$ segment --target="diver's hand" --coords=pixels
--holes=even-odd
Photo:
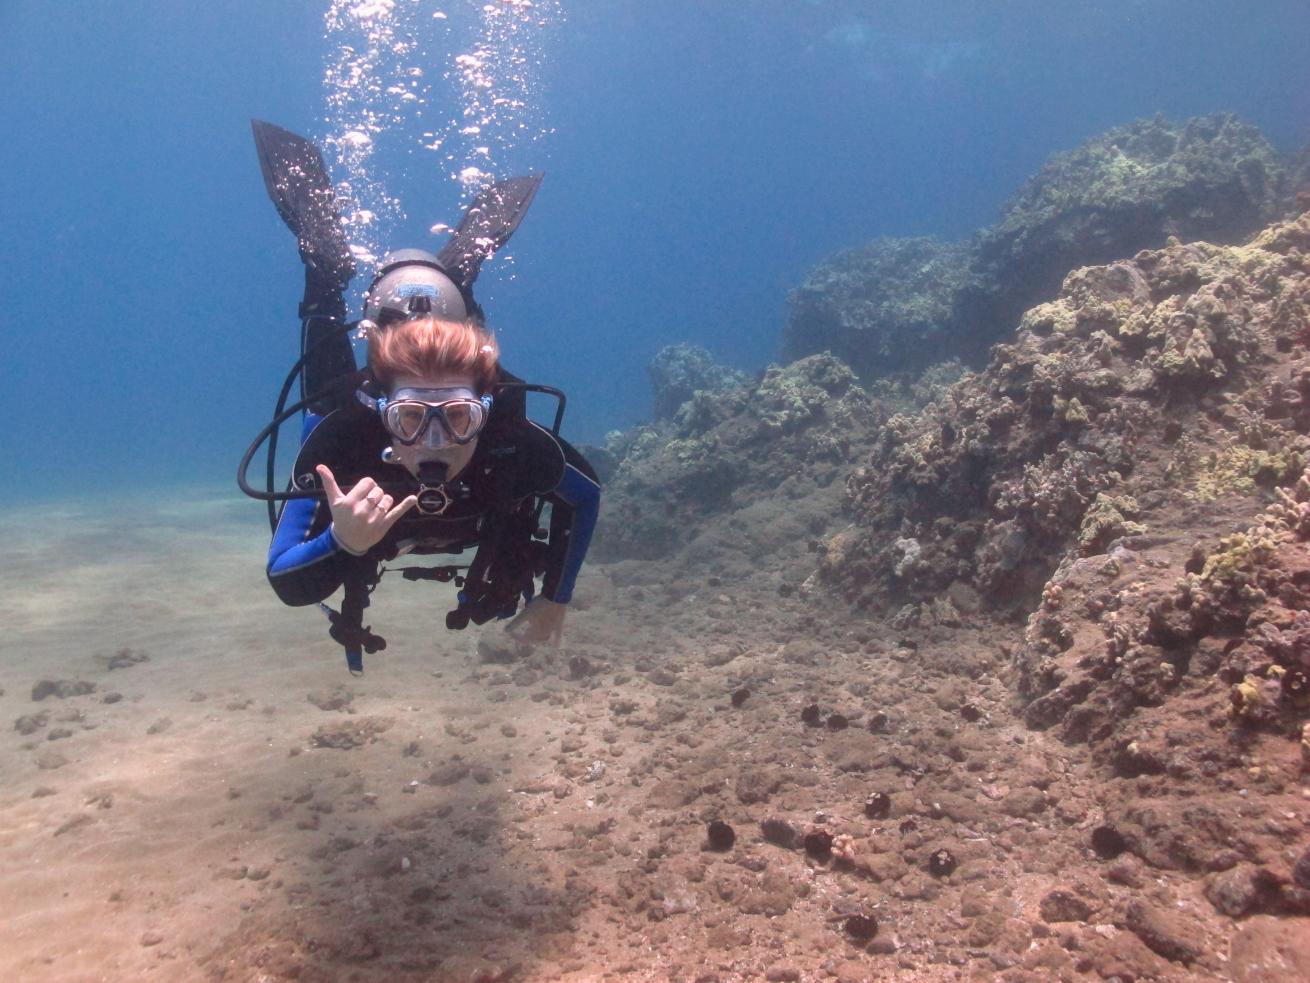
[[[373,478],[365,476],[347,493],[343,493],[330,469],[321,463],[316,469],[323,483],[332,516],[332,535],[343,549],[355,555],[362,555],[379,542],[399,519],[417,503],[417,496],[411,495],[394,505],[392,496],[386,494]]]
[[[558,645],[561,637],[564,618],[568,606],[540,597],[533,599],[519,615],[512,620],[506,628],[506,632],[520,641],[530,643],[548,642]]]

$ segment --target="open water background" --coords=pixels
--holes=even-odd
[[[554,132],[504,157],[508,170],[546,170],[547,182],[508,252],[486,268],[478,290],[514,372],[570,392],[569,436],[592,442],[649,414],[646,362],[664,344],[693,339],[733,365],[755,370],[774,358],[789,290],[831,252],[883,235],[966,236],[985,224],[1049,155],[1137,117],[1235,111],[1288,151],[1310,140],[1310,5],[1303,0],[1107,0],[1103,2],[857,2],[562,0],[563,19],[542,33],[533,110]],[[0,252],[5,280],[0,316],[6,365],[0,405],[0,501],[29,501],[230,484],[238,455],[269,414],[278,384],[296,353],[300,269],[293,242],[265,197],[248,130],[253,115],[320,139],[328,133],[322,72],[331,51],[320,2],[231,0],[221,3],[0,0]],[[459,190],[432,163],[391,162],[409,218],[391,230],[397,245],[434,244],[429,225],[458,218]],[[447,13],[453,25],[479,17],[482,2],[402,0]]]

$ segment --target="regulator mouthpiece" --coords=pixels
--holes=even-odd
[[[432,460],[420,462],[418,470],[418,478],[421,483],[428,486],[437,486],[445,483],[449,469],[449,465],[441,461]]]

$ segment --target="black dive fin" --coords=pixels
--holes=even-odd
[[[308,271],[343,289],[354,274],[355,267],[341,223],[338,203],[319,149],[311,141],[267,122],[252,119],[252,128],[266,189],[281,217],[298,239],[302,259]]]
[[[438,263],[464,291],[469,292],[483,262],[505,243],[515,231],[533,200],[543,178],[542,173],[499,181],[481,193],[464,214],[450,239],[438,254]]]

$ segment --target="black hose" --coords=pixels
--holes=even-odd
[[[305,360],[303,355],[291,369],[280,391],[274,412],[274,418],[280,417],[296,377],[300,372]],[[275,465],[277,445],[280,427],[275,429],[270,436],[266,465],[266,486],[270,491],[273,487],[275,478]],[[278,515],[274,501],[268,500],[267,505],[271,531],[276,532]]]
[[[281,426],[288,420],[312,404],[332,395],[356,388],[368,378],[367,370],[336,378],[331,384],[284,409],[290,391],[310,352],[336,333],[325,336],[299,358],[290,371],[279,393],[274,417],[257,435],[242,457],[238,467],[237,484],[241,491],[249,497],[267,502],[271,531],[276,532],[277,518],[276,503],[309,498],[326,499],[326,492],[320,488],[274,492],[277,435]],[[550,386],[522,383],[505,383],[496,388],[497,393],[510,389],[538,392],[555,397],[558,404],[551,433],[558,438],[566,403],[566,395],[560,390]],[[265,441],[270,442],[266,465],[266,488],[262,491],[250,486],[247,475],[251,461]],[[349,330],[354,325],[342,324],[341,331]]]
[[[283,410],[291,389],[311,354],[327,341],[337,338],[340,334],[352,330],[356,325],[352,322],[343,323],[335,330],[323,335],[311,346],[304,350],[289,372],[281,388],[275,407],[274,416],[276,420],[285,421]],[[280,422],[268,437],[269,445],[266,463],[266,490],[271,493],[274,487],[276,454],[280,427]],[[266,498],[271,531],[275,533],[278,516],[274,498]],[[296,405],[302,408],[332,391],[334,387],[330,386],[322,392],[304,400]],[[243,461],[242,476],[248,463]],[[250,493],[243,484],[242,491]],[[242,478],[237,479],[242,484]]]

